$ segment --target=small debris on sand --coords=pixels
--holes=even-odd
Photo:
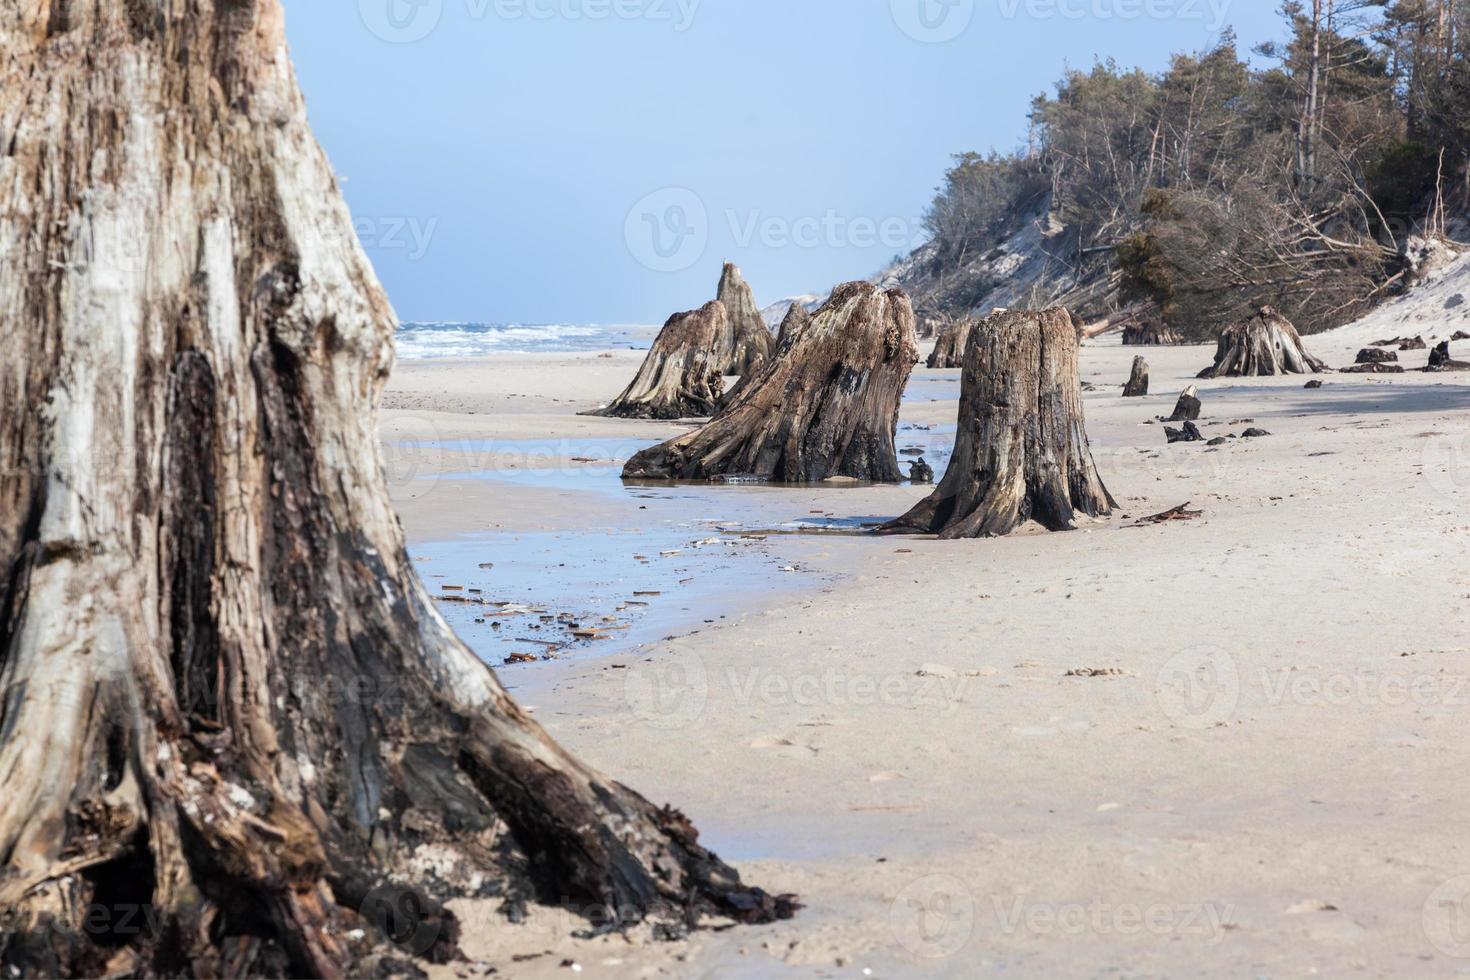
[[[1192,521],[1204,515],[1202,510],[1190,511],[1190,501],[1182,505],[1152,516],[1139,520],[1133,527],[1148,526],[1179,521]]]
[[[1105,677],[1126,676],[1126,671],[1118,668],[1082,668],[1068,671],[1065,676],[1069,678],[1098,678]]]

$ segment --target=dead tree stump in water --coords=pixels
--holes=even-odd
[[[859,281],[838,287],[826,304],[807,321],[789,328],[781,355],[744,386],[728,407],[702,429],[635,455],[622,474],[628,480],[706,480],[724,477],[741,477],[787,483],[820,482],[837,476],[877,482],[902,482],[894,441],[900,399],[918,355],[911,304],[901,290],[886,291]]]
[[[410,955],[441,962],[456,956],[458,926],[444,902],[472,894],[498,894],[513,909],[535,899],[564,902],[591,917],[660,921],[679,931],[704,912],[756,922],[790,914],[792,903],[751,888],[700,844],[689,822],[575,760],[511,699],[490,670],[452,634],[417,576],[388,496],[375,413],[391,364],[395,316],[357,240],[331,168],[312,135],[289,60],[280,2],[0,4],[0,118],[6,121],[0,199],[0,545],[0,975],[291,976],[417,975]]]
[[[1218,341],[1215,363],[1198,376],[1202,379],[1225,377],[1271,376],[1285,374],[1321,373],[1327,369],[1325,364],[1307,352],[1295,327],[1272,307],[1264,306],[1255,316],[1225,328]]]
[[[1146,359],[1141,356],[1136,356],[1133,362],[1130,378],[1126,384],[1123,393],[1123,397],[1143,397],[1149,394],[1149,371]]]
[[[1192,384],[1182,392],[1176,404],[1173,414],[1165,422],[1198,422],[1202,412],[1202,403],[1198,395],[1198,388]]]
[[[958,431],[954,453],[946,475],[932,495],[906,515],[881,529],[886,533],[927,533],[947,539],[1004,535],[1031,519],[1054,531],[1074,529],[1078,513],[1093,517],[1110,514],[1115,504],[1096,471],[1085,430],[1075,330],[1067,310],[1055,309],[1041,312],[1008,312],[989,317],[977,330],[965,360]]]
[[[759,372],[775,353],[775,338],[762,317],[751,287],[744,280],[738,267],[731,263],[725,263],[718,289],[717,299],[725,308],[727,315],[726,328],[714,353],[715,368],[725,375],[736,375],[747,378]]]
[[[634,380],[620,396],[604,408],[582,414],[591,416],[659,420],[708,417],[714,414],[724,394],[724,376],[714,365],[714,351],[728,330],[728,317],[722,302],[712,301],[697,311],[675,314],[663,327]]]
[[[972,333],[980,321],[970,315],[951,319],[940,331],[936,345],[927,362],[928,369],[958,369],[963,367],[965,354]]]

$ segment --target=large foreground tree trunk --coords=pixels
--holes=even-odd
[[[1096,471],[1086,434],[1078,366],[1078,343],[1072,319],[1065,309],[1040,312],[1010,312],[993,315],[977,326],[964,363],[957,439],[949,470],[933,494],[906,515],[884,527],[885,533],[931,533],[947,539],[1004,535],[1031,519],[1054,531],[1074,529],[1078,513],[1093,517],[1110,514],[1115,504]]]
[[[725,308],[728,315],[727,328],[715,355],[716,366],[724,375],[736,375],[747,378],[759,372],[774,355],[776,344],[775,338],[762,317],[752,289],[734,264],[725,263],[718,288],[717,299]]]
[[[712,301],[697,311],[676,314],[664,325],[632,384],[608,406],[585,414],[593,416],[661,420],[708,417],[714,414],[724,394],[724,376],[714,365],[714,352],[728,329],[728,317],[722,302]]]
[[[0,600],[0,976],[93,974],[329,976],[413,971],[386,942],[435,960],[455,954],[456,928],[441,901],[467,893],[568,902],[591,914],[657,917],[680,923],[707,911],[753,921],[788,914],[792,903],[751,889],[701,846],[687,822],[579,763],[554,744],[447,628],[416,577],[384,488],[374,408],[390,367],[393,314],[356,239],[329,166],[312,138],[288,60],[278,0],[154,0],[142,3],[9,3],[0,11]]]
[[[745,384],[730,405],[702,429],[636,455],[625,467],[624,479],[687,480],[740,477],[781,482],[818,482],[836,477],[883,482],[902,482],[894,441],[901,396],[918,356],[911,303],[901,291],[884,291],[860,281],[838,287],[825,305],[808,320],[789,318],[780,356]]]
[[[1326,365],[1306,351],[1301,338],[1293,324],[1270,306],[1264,306],[1255,316],[1225,328],[1219,339],[1214,364],[1199,374],[1200,379],[1223,377],[1268,376],[1287,374],[1322,373]]]

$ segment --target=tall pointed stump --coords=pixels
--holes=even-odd
[[[744,279],[739,268],[731,263],[725,263],[718,288],[717,299],[726,309],[728,316],[726,328],[715,351],[715,367],[726,375],[736,375],[747,378],[760,371],[775,353],[776,343],[775,338],[762,317],[752,289]]]
[[[775,361],[745,384],[728,407],[704,428],[634,456],[622,475],[629,480],[707,480],[730,476],[777,482],[818,482],[836,477],[883,482],[902,482],[894,441],[901,395],[918,357],[913,310],[902,291],[884,291],[866,282],[840,285],[826,304],[808,320],[789,319],[783,350]]]
[[[392,363],[393,312],[357,240],[331,168],[313,138],[289,62],[279,0],[0,4],[0,526],[0,976],[413,976],[409,954],[442,961],[455,955],[457,928],[443,901],[470,894],[499,895],[511,908],[539,897],[624,923],[648,916],[680,928],[706,911],[749,921],[790,914],[791,903],[743,886],[683,818],[588,768],[556,745],[446,626],[417,577],[387,495],[375,408]]]
[[[977,327],[966,357],[963,372],[959,424],[954,453],[947,474],[931,496],[903,517],[881,529],[887,533],[929,533],[948,539],[1005,535],[1030,519],[1053,531],[1074,529],[1079,514],[1094,517],[1110,514],[1115,504],[1096,471],[1085,430],[1075,327],[1067,310],[1055,309],[1042,312],[1009,312],[992,315]]]

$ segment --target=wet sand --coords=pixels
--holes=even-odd
[[[964,542],[783,534],[743,549],[700,550],[695,576],[623,559],[641,527],[682,547],[713,536],[699,519],[755,526],[897,515],[927,492],[915,487],[693,488],[640,498],[609,478],[616,465],[573,461],[623,455],[682,427],[576,417],[623,387],[642,355],[548,355],[398,366],[383,418],[395,498],[424,575],[466,576],[466,563],[522,560],[533,589],[554,593],[558,575],[532,566],[558,549],[607,558],[578,571],[617,606],[639,579],[694,578],[640,623],[692,609],[698,620],[567,651],[565,659],[502,672],[518,695],[569,749],[657,801],[678,804],[750,882],[801,895],[808,908],[789,924],[699,934],[687,944],[652,944],[643,937],[568,940],[579,926],[558,912],[538,911],[528,929],[503,927],[488,906],[465,905],[467,952],[512,976],[565,976],[564,958],[596,976],[871,976],[1457,975],[1470,970],[1463,916],[1470,895],[1464,721],[1470,711],[1470,628],[1460,611],[1470,599],[1470,523],[1460,501],[1470,483],[1470,388],[1453,375],[1326,376],[1323,390],[1304,391],[1305,378],[1200,381],[1206,438],[1262,427],[1270,438],[1169,447],[1157,422],[1212,355],[1207,347],[1148,349],[1155,395],[1120,398],[1134,351],[1106,341],[1083,348],[1089,434],[1119,515],[1075,533]],[[954,426],[959,373],[916,370],[902,425]],[[1357,337],[1309,337],[1307,346],[1335,366],[1352,362]],[[1205,514],[1193,522],[1135,529],[1137,519],[1190,501]],[[899,448],[948,435],[952,430],[901,430]],[[525,439],[506,459],[484,451]]]

